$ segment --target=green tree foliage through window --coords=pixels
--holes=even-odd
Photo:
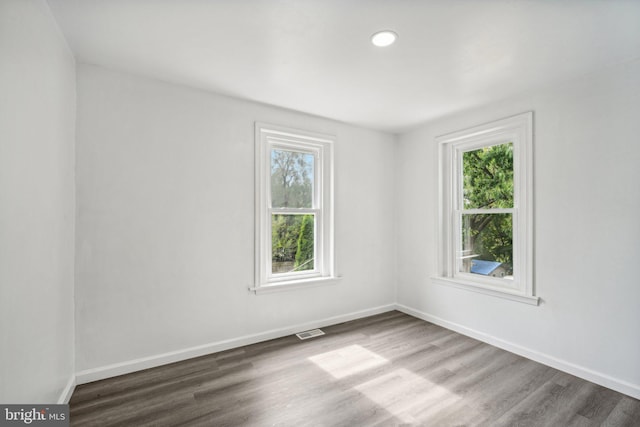
[[[464,209],[513,208],[513,144],[509,143],[482,148],[478,150],[468,151],[463,154],[463,195]]]
[[[314,266],[314,215],[300,215],[274,214],[272,217],[272,273],[283,273],[297,271],[313,270]]]
[[[462,180],[462,210],[479,209],[508,209],[514,207],[513,162],[513,143],[508,143],[486,147],[463,153],[462,160],[463,173]],[[478,259],[502,262],[508,274],[512,274],[513,258],[513,233],[512,214],[506,213],[476,212],[462,214],[462,224],[463,254],[470,254]]]
[[[314,253],[314,219],[313,215],[304,215],[302,218],[297,246],[297,251],[295,257],[295,270],[300,271],[313,269]]]

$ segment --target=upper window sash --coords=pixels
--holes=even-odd
[[[304,142],[298,142],[297,144],[290,142],[285,142],[280,139],[270,137],[266,140],[268,147],[266,152],[270,153],[274,150],[287,151],[312,155],[314,159],[313,181],[312,190],[311,207],[307,208],[289,207],[281,207],[273,206],[272,197],[272,192],[270,175],[271,167],[271,155],[265,157],[266,166],[264,171],[269,171],[269,178],[267,181],[267,202],[270,209],[286,212],[286,211],[295,212],[293,211],[316,210],[321,209],[322,203],[322,197],[320,197],[322,193],[322,161],[320,148]]]
[[[519,178],[519,171],[516,166],[519,158],[519,144],[517,135],[513,135],[509,138],[495,141],[492,137],[489,142],[485,144],[478,144],[477,142],[464,144],[458,144],[454,146],[454,157],[452,173],[453,174],[454,186],[456,193],[454,209],[458,210],[471,211],[475,209],[464,207],[464,167],[463,162],[464,154],[476,151],[485,148],[511,144],[513,155],[513,182],[515,183]],[[511,208],[517,208],[517,203],[519,194],[519,188],[514,185],[512,197],[513,197]],[[500,208],[490,208],[477,208],[478,211],[483,209],[493,211]]]

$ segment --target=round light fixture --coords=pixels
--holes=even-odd
[[[381,47],[385,47],[390,45],[394,43],[398,37],[396,33],[390,30],[384,30],[375,33],[371,37],[371,42],[376,46]]]

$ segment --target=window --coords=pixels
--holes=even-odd
[[[532,113],[530,112],[466,130],[438,137],[440,156],[440,184],[441,188],[439,236],[439,273],[434,282],[533,304],[539,303],[533,292],[532,270]]]
[[[333,249],[333,205],[332,154],[334,137],[310,133],[260,123],[256,123],[256,285],[253,291],[281,289],[287,287],[315,284],[333,278],[334,272]]]

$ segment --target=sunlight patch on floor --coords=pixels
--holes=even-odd
[[[352,345],[336,350],[309,357],[308,359],[335,378],[340,379],[389,363],[388,360],[358,345]]]
[[[463,399],[449,390],[430,381],[404,368],[400,368],[359,385],[354,388],[381,407],[402,421],[408,423],[415,423],[424,417],[427,412],[436,412]]]

